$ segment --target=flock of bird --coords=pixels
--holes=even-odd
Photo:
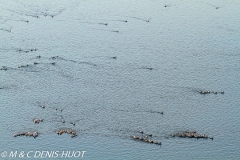
[[[52,18],[60,14],[67,9],[65,8],[61,9],[55,13],[54,14],[50,14],[46,12],[26,13],[19,12],[14,10],[4,8],[0,7],[3,9],[7,11],[11,12],[15,14],[26,16],[34,17],[39,19],[42,16],[46,17],[48,16]],[[208,136],[204,134],[200,134],[195,131],[188,131],[186,132],[181,132],[172,135],[173,137],[202,138],[208,138],[213,139],[213,137],[208,137]],[[131,137],[135,140],[138,140],[143,142],[156,144],[158,145],[162,145],[162,143],[158,141],[154,141],[148,137],[152,137],[152,134],[148,134],[144,136],[143,137],[144,131],[138,132],[142,134],[142,136],[134,135]],[[14,137],[23,136],[33,137],[35,138],[40,134],[36,131],[34,132],[21,132],[13,135]],[[59,131],[55,132],[59,135],[61,135],[64,133],[70,134],[72,138],[76,137],[77,133],[71,129],[59,129]],[[209,93],[218,94],[224,94],[224,91],[218,92],[214,91],[210,91],[200,90],[199,93],[202,94],[211,94]],[[29,49],[18,49],[17,52],[23,52],[25,53],[37,51],[37,49],[36,48],[33,48]],[[151,18],[147,19],[144,19],[136,17],[129,17],[131,18],[147,22],[151,22]],[[38,124],[44,122],[44,120],[42,119],[35,118],[32,123]],[[5,28],[0,28],[0,30],[10,32],[12,31],[12,25],[9,29]],[[58,59],[62,59],[64,60],[65,59],[60,57],[56,56],[55,57],[51,57],[52,60]],[[103,22],[101,22],[97,24],[101,25],[108,26],[108,23]],[[18,68],[29,67],[28,63],[27,65],[22,65],[18,66]],[[1,70],[8,70],[8,67],[4,66],[2,66]],[[65,123],[65,121],[63,117],[63,115],[61,115],[61,123]],[[55,108],[56,111],[58,111],[62,112],[64,110],[60,108]],[[77,121],[69,123],[73,126],[75,126]],[[47,107],[44,105],[40,105],[41,108],[44,109]],[[149,67],[147,67],[144,69],[153,70],[153,68]],[[29,20],[20,20],[24,22],[29,23]],[[112,30],[112,32],[120,33],[119,32],[118,30]],[[129,21],[127,20],[121,20],[121,21],[126,23]],[[35,61],[33,64],[36,65],[40,63]],[[56,63],[57,62],[52,62],[49,64],[55,65]],[[158,113],[163,115],[163,114],[162,110],[161,112],[156,112]],[[169,7],[169,5],[164,5],[164,7]],[[117,59],[116,55],[115,57],[114,55],[113,59]],[[216,10],[220,8],[215,6]],[[40,54],[37,58],[41,58]],[[7,21],[5,21],[1,23],[5,23]]]
[[[23,136],[32,137],[36,138],[39,134],[38,131],[33,131],[35,132],[22,132],[14,134],[13,137]],[[59,129],[59,131],[57,131],[58,136],[59,135],[62,135],[62,133],[67,133],[72,135],[71,137],[73,138],[77,136],[76,132],[71,129],[67,128],[69,129]],[[36,118],[34,118],[33,121],[33,123],[38,124],[44,122],[44,119]],[[56,109],[54,110],[62,112],[64,110],[60,108],[48,107],[48,108],[52,109]],[[72,124],[70,125],[75,126],[77,121],[73,121],[75,122],[69,122],[69,124]],[[39,107],[43,108],[41,109],[46,109],[47,107],[44,105],[39,105]],[[63,118],[62,119],[61,123],[65,123],[65,121],[62,115],[59,115]],[[60,126],[59,128],[61,128]]]

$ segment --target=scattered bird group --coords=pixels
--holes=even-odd
[[[136,136],[137,135],[132,136],[133,138],[133,139],[142,141],[148,143],[157,144],[158,145],[162,145],[162,143],[157,141],[154,141],[148,138],[148,137],[152,137],[152,134],[148,134],[144,137]],[[138,131],[142,134],[145,132],[142,131]]]
[[[31,49],[26,49],[28,50],[19,49],[16,51],[20,52],[25,52],[26,53],[36,51],[38,50],[35,48]]]

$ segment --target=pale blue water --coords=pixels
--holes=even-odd
[[[67,1],[24,1],[20,2],[16,0],[4,1],[0,0],[0,66],[6,66],[8,70],[0,70],[0,113],[0,153],[7,152],[7,157],[3,158],[1,153],[0,159],[15,159],[8,156],[11,151],[24,152],[26,157],[20,159],[34,159],[34,153],[38,151],[59,151],[58,159],[152,159],[239,159],[240,133],[239,105],[240,89],[240,17],[240,2],[236,0],[229,2],[218,0],[210,1],[157,1],[153,0],[131,1],[79,1],[75,0]],[[206,139],[192,139],[172,137],[170,135],[181,131],[194,130],[214,137],[214,140]],[[162,146],[140,142],[132,139],[133,135],[140,135],[139,130],[153,134],[152,140],[162,142]],[[70,128],[76,131],[79,136],[72,138],[66,134],[59,136],[55,132],[65,128]],[[61,157],[62,151],[86,151],[83,157]],[[13,137],[13,133],[38,131],[39,135],[36,139],[29,137]],[[199,90],[224,91],[226,94],[212,94],[202,95],[198,93]],[[33,123],[33,118],[43,118],[44,122],[37,124]],[[31,158],[27,158],[26,153],[30,151]],[[17,68],[19,65],[28,65],[28,67]],[[41,109],[40,105],[46,105],[45,109]],[[63,109],[61,113],[54,108]],[[156,112],[163,111],[163,116]],[[69,122],[76,122],[75,127]],[[37,51],[30,51],[36,47]],[[53,60],[52,56],[59,56]],[[34,62],[40,63],[34,66]],[[35,159],[43,159],[36,156]],[[65,123],[60,122],[64,119]]]

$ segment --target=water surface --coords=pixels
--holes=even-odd
[[[239,9],[240,5],[238,1],[225,2],[220,0],[208,1],[121,1],[80,1],[76,0],[66,1],[27,1],[21,2],[13,0],[5,2],[1,1],[0,22],[0,64],[7,67],[7,70],[0,70],[1,79],[0,90],[1,103],[0,144],[1,152],[22,151],[86,151],[83,159],[239,159],[240,133],[239,107],[240,87],[239,81],[240,65],[240,28]],[[215,140],[205,139],[171,138],[171,134],[187,130],[192,130],[212,136]],[[162,146],[140,142],[132,139],[133,135],[141,136],[140,129],[147,134],[153,134],[152,140],[162,142]],[[76,131],[79,136],[72,138],[66,134],[58,136],[55,131],[66,128],[70,128]],[[39,135],[36,139],[29,137],[13,137],[13,133],[38,131]],[[224,94],[199,94],[198,90],[224,91]],[[34,118],[43,118],[44,122],[37,124],[33,123]],[[77,122],[74,127],[70,122]],[[45,105],[44,109],[39,106]],[[162,110],[164,115],[159,114]]]

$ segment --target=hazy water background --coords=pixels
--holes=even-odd
[[[68,0],[62,1],[20,1],[14,0],[6,1],[0,0],[0,66],[7,66],[8,70],[0,70],[1,79],[0,103],[0,147],[1,151],[73,151],[82,150],[87,151],[83,159],[239,159],[240,133],[239,105],[240,89],[240,8],[239,0],[226,1],[220,0],[209,1],[173,0],[163,1],[151,0],[129,1],[91,1]],[[214,137],[214,141],[207,139],[191,139],[171,138],[171,134],[191,129]],[[162,146],[134,141],[130,136],[139,135],[139,129],[153,134],[153,140],[162,142]],[[27,137],[13,137],[13,134],[25,131],[37,131],[41,134],[35,139]],[[55,131],[63,128],[71,128],[77,132],[78,136],[73,138],[65,134],[58,136]],[[226,94],[216,94],[202,95],[197,92],[203,89],[213,91],[224,91]],[[32,123],[34,118],[43,118],[44,122],[37,124]],[[18,65],[28,65],[28,67],[18,68]],[[24,52],[34,48],[38,49],[36,51]],[[165,115],[159,115],[157,111],[163,111]],[[70,125],[72,121],[76,121],[76,126]],[[46,109],[41,109],[40,105],[45,105]],[[62,112],[54,110],[61,107]],[[67,123],[61,123],[63,118]],[[52,59],[53,55],[59,58]],[[40,64],[34,65],[34,61]]]

